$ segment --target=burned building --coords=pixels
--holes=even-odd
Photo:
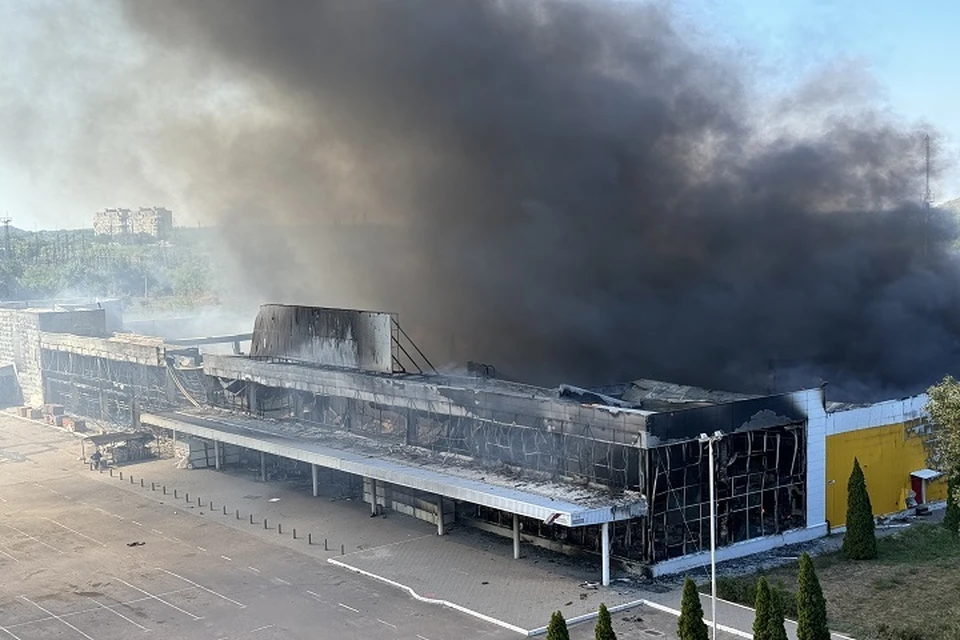
[[[853,455],[860,457],[879,515],[942,498],[944,489],[935,471],[923,464],[927,448],[922,396],[861,407],[826,402],[823,387],[775,395],[746,395],[642,379],[600,389],[538,387],[497,378],[493,367],[474,363],[461,374],[439,373],[389,313],[281,305],[263,305],[250,334],[166,340],[109,330],[105,310],[94,305],[53,306],[43,309],[14,305],[1,311],[0,359],[15,366],[16,382],[26,403],[52,402],[109,427],[142,429],[175,446],[183,445],[196,466],[257,465],[266,480],[268,464],[281,465],[310,480],[314,495],[330,485],[369,505],[373,514],[387,509],[434,523],[441,535],[454,525],[475,527],[511,538],[518,558],[521,543],[599,558],[602,580],[609,582],[611,563],[660,575],[706,564],[710,545],[710,451],[713,447],[718,560],[733,558],[820,536],[841,522],[843,502],[836,496]],[[234,343],[234,356],[202,352],[204,344]],[[895,478],[888,472],[891,452],[898,452]],[[247,355],[237,353],[240,342],[251,344]]]
[[[173,413],[142,415],[144,424],[202,438],[220,439],[220,446],[241,446],[289,456],[315,466],[342,469],[347,460],[373,455],[390,469],[354,467],[353,474],[364,478],[367,501],[442,523],[461,522],[557,549],[600,554],[660,573],[685,567],[709,547],[709,506],[707,452],[699,434],[723,432],[716,446],[718,545],[748,554],[759,542],[800,540],[822,534],[823,513],[808,504],[811,487],[818,496],[823,490],[808,476],[811,468],[822,476],[822,439],[809,440],[810,417],[825,413],[821,389],[776,396],[746,396],[642,380],[599,391],[568,386],[550,389],[493,379],[490,368],[473,368],[473,375],[438,374],[404,334],[395,316],[383,313],[266,305],[256,319],[249,356],[206,355],[203,360],[211,406]],[[532,508],[544,499],[554,510]],[[507,500],[501,491],[524,493]],[[424,500],[439,507],[420,510]]]

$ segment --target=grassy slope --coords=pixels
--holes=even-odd
[[[827,602],[831,627],[859,638],[877,638],[877,628],[884,624],[895,630],[914,630],[921,635],[893,637],[937,638],[947,640],[960,639],[960,538],[952,536],[937,524],[917,524],[894,535],[878,539],[879,558],[873,561],[855,562],[845,560],[839,553],[831,553],[814,559]],[[769,578],[795,590],[797,566],[793,565],[770,572]]]

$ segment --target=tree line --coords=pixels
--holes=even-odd
[[[92,229],[30,232],[12,229],[9,238],[0,234],[0,300],[34,299],[57,297],[106,297],[139,298],[173,297],[191,300],[213,296],[217,290],[213,257],[203,230],[177,229],[170,241],[161,243],[134,238],[119,243],[94,235]]]

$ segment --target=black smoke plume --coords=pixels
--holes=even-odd
[[[840,65],[779,96],[760,92],[737,58],[689,33],[662,7],[612,1],[346,0],[271,3],[265,0],[132,0],[123,6],[129,22],[148,36],[155,55],[175,55],[186,73],[219,74],[244,88],[267,115],[224,132],[223,122],[185,134],[177,163],[222,222],[245,283],[265,299],[309,304],[369,306],[399,311],[404,324],[437,361],[482,360],[524,380],[591,385],[646,376],[753,392],[830,380],[844,395],[863,397],[920,390],[960,362],[960,281],[952,250],[958,231],[944,213],[922,209],[922,132],[901,123],[860,96],[857,69]]]

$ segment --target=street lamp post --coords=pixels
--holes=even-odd
[[[710,533],[711,593],[712,623],[713,631],[712,635],[713,640],[717,640],[717,621],[716,610],[717,592],[716,569],[716,523],[715,506],[716,502],[715,483],[714,443],[720,440],[723,435],[721,431],[715,431],[713,435],[700,434],[699,442],[708,446],[709,484],[710,516]]]

